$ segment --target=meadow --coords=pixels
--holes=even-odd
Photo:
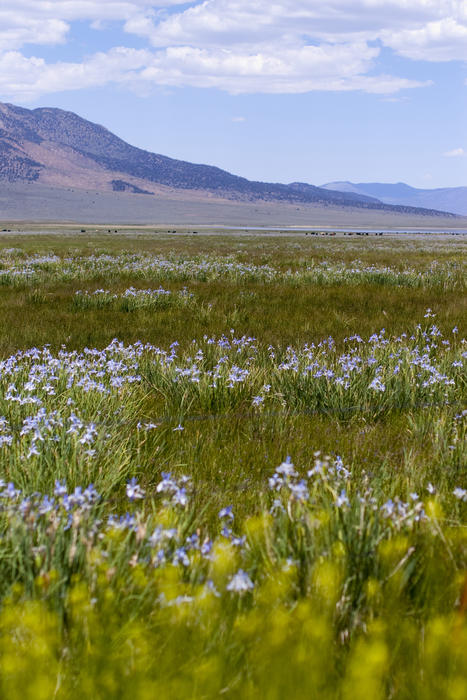
[[[264,235],[171,235],[143,232],[127,234],[3,236],[0,245],[0,692],[4,698],[200,698],[435,699],[463,700],[467,695],[467,353],[466,236],[325,237]]]

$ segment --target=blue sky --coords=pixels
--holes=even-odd
[[[320,184],[335,180],[405,182],[420,188],[467,185],[467,3],[463,0],[273,0],[210,0],[190,2],[137,0],[2,0],[0,7],[0,99],[29,107],[52,106],[71,110],[105,126],[134,145],[180,159],[213,164],[252,179],[287,182],[297,180]]]

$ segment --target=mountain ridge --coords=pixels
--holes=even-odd
[[[103,126],[89,121],[72,112],[49,107],[32,110],[10,104],[0,103],[0,181],[15,182],[35,182],[60,187],[94,188],[98,190],[147,194],[161,194],[181,191],[202,196],[249,202],[262,201],[314,204],[378,210],[398,213],[434,216],[454,216],[447,212],[410,206],[381,203],[378,199],[364,193],[348,193],[303,183],[282,184],[253,181],[230,173],[215,166],[191,163],[144,150],[128,144]]]
[[[320,186],[331,191],[337,190],[357,195],[372,196],[388,204],[418,206],[439,209],[445,209],[461,216],[467,215],[467,186],[425,189],[413,187],[403,182],[391,183],[370,182],[364,183],[355,183],[347,181],[335,181]]]

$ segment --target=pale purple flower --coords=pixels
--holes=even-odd
[[[145,495],[145,492],[140,486],[137,482],[137,480],[134,476],[132,479],[127,482],[126,490],[126,494],[130,501],[136,500],[143,499]]]
[[[285,461],[280,465],[276,469],[276,473],[280,474],[287,477],[296,476],[297,472],[295,471],[294,466],[291,460],[290,456],[287,456]]]
[[[240,568],[237,573],[232,576],[226,588],[228,591],[235,592],[242,594],[252,590],[254,587],[254,585],[247,573],[246,573]]]
[[[220,510],[218,516],[221,520],[225,518],[234,521],[233,506],[231,505],[225,507]]]

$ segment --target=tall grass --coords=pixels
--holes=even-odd
[[[266,263],[243,262],[238,256],[224,256],[212,255],[193,258],[177,255],[166,256],[130,253],[115,255],[108,254],[62,257],[53,254],[27,256],[10,254],[0,259],[0,285],[18,287],[46,282],[68,282],[101,279],[108,280],[130,278],[155,281],[168,280],[178,282],[190,281],[211,282],[221,279],[239,283],[284,283],[296,286],[311,284],[315,285],[352,284],[372,284],[409,287],[431,287],[443,289],[465,289],[465,265],[457,261],[440,262],[436,261],[424,268],[369,265],[358,260],[336,263],[326,261],[316,262],[312,259],[292,268],[286,269]]]
[[[64,245],[56,257],[32,248],[3,252],[5,283],[0,292],[0,317],[14,347],[0,362],[0,690],[4,698],[212,698],[222,696],[236,698],[463,698],[467,694],[466,375],[467,346],[462,325],[465,281],[453,273],[447,243],[442,275],[426,251],[405,268],[369,259],[356,272],[351,238],[351,260],[342,261],[342,240],[332,247],[327,265],[301,261],[305,244],[253,242],[253,261],[223,242],[215,256],[212,241],[199,238],[204,257],[194,258],[190,250],[156,251],[150,241],[132,241],[128,255],[115,250],[89,258]],[[8,322],[12,309],[24,311],[21,327]],[[154,273],[162,288],[143,287]],[[54,345],[37,345],[37,339],[49,336]],[[115,327],[117,339],[103,343]],[[312,249],[324,255],[321,240]],[[180,286],[189,279],[189,293]]]
[[[161,287],[157,289],[138,289],[130,287],[120,294],[113,294],[108,290],[98,289],[91,293],[86,290],[77,290],[74,299],[74,306],[77,310],[96,309],[113,309],[130,312],[142,309],[149,309],[154,310],[172,307],[179,308],[186,308],[194,305],[193,295],[185,288],[175,294]]]

